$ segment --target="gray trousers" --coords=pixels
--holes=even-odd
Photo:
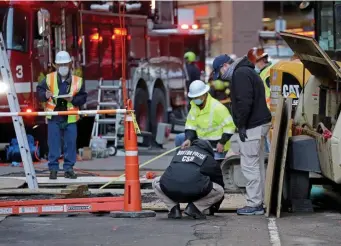
[[[221,200],[224,195],[224,191],[223,187],[215,183],[213,183],[213,188],[209,194],[202,198],[192,203],[202,212],[209,208],[216,203]],[[166,205],[169,211],[175,206],[179,203],[172,200],[164,194],[160,187],[160,178],[162,177],[158,177],[153,180],[152,186],[156,194]]]
[[[243,143],[238,136],[238,141],[240,150],[241,158],[241,166],[242,172],[245,177],[247,181],[246,188],[246,194],[247,206],[256,207],[262,205],[264,200],[265,184],[265,176],[264,151],[265,140],[270,128],[270,123],[250,129],[248,129],[246,133],[248,138]]]

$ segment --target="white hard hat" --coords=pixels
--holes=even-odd
[[[68,52],[64,51],[59,51],[56,56],[55,63],[56,64],[61,64],[70,63],[72,61],[70,56]]]
[[[203,95],[209,91],[210,90],[210,86],[204,83],[203,81],[199,80],[195,80],[190,84],[188,96],[190,98],[195,98]]]

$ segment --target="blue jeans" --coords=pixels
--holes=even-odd
[[[52,120],[48,120],[48,148],[49,146],[48,162],[49,170],[54,170],[59,171],[59,164],[58,160],[61,154],[61,138],[63,134],[64,140],[64,146],[63,150],[64,154],[64,162],[63,167],[64,171],[72,170],[75,163],[76,163],[77,147],[77,124],[75,123],[67,124],[63,122]]]
[[[186,136],[185,138],[185,133],[180,133],[176,135],[175,140],[175,146],[177,147],[182,145],[185,140]],[[225,152],[221,153],[218,152],[214,152],[214,158],[216,159],[220,159],[224,158],[226,153]],[[214,147],[213,145],[212,147]]]

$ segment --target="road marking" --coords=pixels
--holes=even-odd
[[[278,229],[276,223],[276,219],[274,218],[269,218],[268,221],[268,227],[270,239],[270,242],[272,246],[281,246],[280,238],[279,236]]]

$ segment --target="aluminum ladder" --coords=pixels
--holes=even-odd
[[[101,115],[97,114],[95,117],[91,135],[91,138],[89,146],[91,148],[94,139],[98,137],[105,139],[109,142],[113,142],[115,143],[108,146],[115,148],[111,151],[111,155],[115,155],[117,151],[118,141],[118,130],[122,124],[123,116],[119,115],[112,115],[109,117],[106,115]],[[99,80],[98,88],[97,109],[98,110],[109,107],[112,108],[123,108],[122,92],[121,88],[121,81],[114,81],[113,85],[104,85],[102,77]],[[117,98],[113,101],[107,102],[102,102],[103,95],[103,91],[107,91],[115,93]],[[107,129],[110,125],[112,130],[108,131]]]
[[[38,184],[36,175],[28,142],[25,128],[23,120],[21,116],[12,116],[12,119],[16,135],[20,149],[21,158],[23,163],[26,179],[29,189],[38,189]],[[1,49],[0,56],[0,67],[2,79],[3,86],[7,88],[6,94],[7,96],[10,112],[20,112],[21,110],[19,104],[17,95],[9,63],[5,45],[2,33],[0,31],[0,45]]]

